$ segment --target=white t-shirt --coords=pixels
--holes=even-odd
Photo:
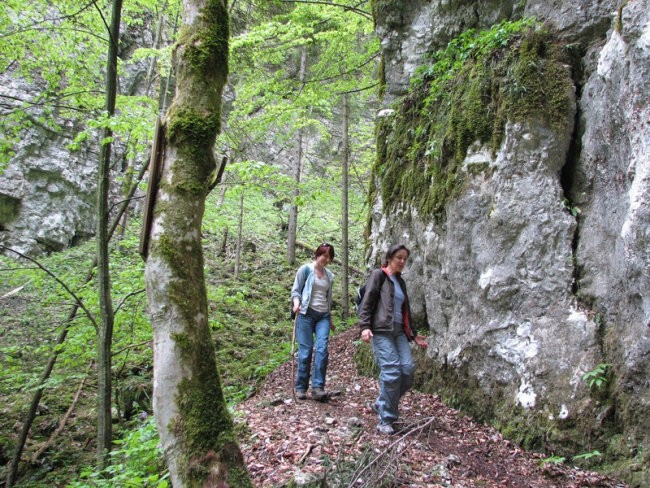
[[[329,312],[328,301],[329,280],[326,274],[321,278],[320,278],[315,274],[311,292],[309,307],[319,312]]]

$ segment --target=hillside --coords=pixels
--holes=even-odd
[[[326,477],[328,486],[581,487],[625,487],[624,483],[560,463],[559,457],[525,451],[495,431],[444,405],[439,396],[412,391],[403,400],[400,434],[389,438],[376,434],[374,416],[368,406],[378,390],[374,378],[358,374],[357,364],[366,365],[368,349],[357,341],[357,329],[340,326],[331,342],[327,389],[339,393],[327,403],[294,402],[291,394],[290,325],[284,309],[286,287],[294,271],[268,258],[281,250],[269,242],[257,242],[265,251],[263,255],[245,255],[243,281],[230,280],[230,266],[222,266],[213,247],[218,240],[206,239],[207,277],[215,344],[225,391],[233,410],[249,472],[256,486],[266,487],[308,483]],[[117,349],[116,384],[120,402],[128,392],[144,392],[144,402],[124,405],[116,412],[116,436],[119,440],[109,477],[103,481],[92,469],[94,442],[95,378],[88,366],[93,362],[92,332],[77,325],[41,403],[22,464],[20,487],[66,486],[117,486],[144,473],[156,481],[141,481],[132,486],[165,486],[165,471],[152,422],[141,421],[152,413],[146,399],[151,393],[149,328],[130,313],[132,329],[121,327],[127,347]],[[30,281],[5,261],[3,286],[11,284],[16,292],[6,297],[7,287],[0,291],[3,320],[0,330],[0,350],[3,367],[1,432],[3,465],[7,463],[37,376],[41,373],[54,329],[50,327],[68,306],[50,280],[39,280],[36,269]],[[77,276],[81,256],[90,254],[91,245],[43,260],[51,270]],[[35,456],[49,439],[69,408],[72,415],[50,448]],[[123,264],[126,280],[141,266],[132,252]],[[137,301],[133,312],[143,313],[143,301]],[[73,401],[76,392],[80,392],[76,406]]]
[[[448,2],[391,0],[324,2],[231,2],[230,84],[204,131],[194,132],[188,154],[212,141],[215,124],[223,129],[210,151],[228,166],[220,179],[210,166],[178,173],[202,175],[194,181],[163,186],[154,215],[179,235],[159,240],[160,261],[179,260],[158,275],[146,273],[138,249],[141,191],[155,188],[156,178],[141,183],[110,258],[115,327],[109,365],[96,350],[102,334],[94,257],[96,158],[102,124],[116,125],[110,208],[116,210],[136,171],[144,175],[155,117],[165,112],[185,77],[167,69],[165,49],[177,43],[172,11],[126,12],[121,86],[119,119],[106,121],[102,112],[104,42],[65,34],[103,31],[105,17],[66,0],[46,9],[66,20],[43,23],[40,6],[48,2],[10,2],[0,12],[0,24],[10,27],[0,50],[8,70],[1,76],[0,139],[0,321],[0,475],[11,486],[14,466],[21,486],[157,486],[180,485],[172,454],[166,471],[152,418],[152,376],[166,357],[169,372],[181,372],[187,336],[172,331],[181,317],[201,319],[198,359],[211,358],[214,345],[220,383],[212,365],[197,390],[221,393],[240,423],[242,444],[257,484],[276,486],[324,474],[333,486],[405,486],[619,486],[616,481],[566,467],[564,463],[611,473],[635,487],[650,486],[648,319],[649,180],[647,91],[650,58],[648,2],[581,1],[575,2]],[[349,250],[350,265],[359,270],[377,263],[390,243],[402,242],[413,251],[407,279],[414,321],[426,328],[430,346],[417,371],[424,394],[412,393],[405,399],[403,433],[390,440],[376,436],[368,405],[375,385],[357,371],[370,370],[368,348],[349,348],[353,337],[334,341],[331,386],[339,393],[329,404],[293,403],[286,383],[291,334],[286,297],[297,265],[309,260],[314,243],[325,241]],[[157,385],[156,412],[163,447],[168,426],[176,425],[176,402],[192,397]],[[347,290],[340,263],[331,266],[337,277],[334,313],[342,331],[353,324],[340,316],[364,271],[354,274]],[[114,438],[111,467],[96,470],[95,441]],[[153,295],[169,269],[179,272],[174,294]],[[206,412],[226,411],[222,401],[219,408],[194,408],[196,425],[208,425]],[[201,227],[194,209],[204,210],[202,191],[212,188]],[[209,443],[222,438],[220,429],[194,436]],[[189,126],[173,116],[186,110],[168,112],[170,129]],[[153,363],[154,345],[175,344],[161,355]],[[158,15],[161,43],[149,38]],[[179,308],[159,322],[171,299]],[[178,202],[167,198],[169,189],[180,189]],[[294,262],[294,240],[304,241]],[[191,236],[191,246],[171,245]],[[209,445],[206,452],[221,452],[221,445]]]
[[[331,339],[327,389],[338,394],[324,404],[310,400],[295,402],[291,394],[291,363],[287,362],[274,371],[263,383],[256,393],[237,407],[235,415],[242,425],[241,445],[255,486],[266,487],[290,486],[292,478],[297,485],[368,487],[526,487],[535,488],[568,487],[621,488],[628,485],[614,479],[554,462],[541,454],[524,451],[491,428],[477,424],[457,411],[445,406],[438,396],[412,391],[402,400],[400,430],[395,436],[387,437],[377,433],[375,416],[368,406],[377,394],[376,380],[357,374],[354,357],[358,342],[357,329],[350,329]],[[327,484],[317,484],[324,479]]]

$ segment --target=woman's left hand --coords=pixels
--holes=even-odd
[[[428,346],[428,344],[425,337],[420,335],[417,335],[414,340],[417,345],[422,348],[427,348]]]

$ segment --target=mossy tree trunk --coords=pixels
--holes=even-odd
[[[228,69],[228,20],[226,0],[183,0],[183,22],[174,56],[177,81],[177,92],[164,122],[165,139],[160,180],[151,228],[145,274],[154,338],[154,412],[173,487],[216,486],[242,487],[251,485],[233,429],[233,424],[225,403],[215,361],[214,347],[210,335],[201,241],[201,225],[212,174],[217,167],[212,152],[216,135],[220,129],[221,96]]]

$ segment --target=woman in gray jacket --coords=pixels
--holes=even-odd
[[[402,244],[391,246],[386,254],[384,264],[381,269],[373,271],[367,280],[364,297],[360,305],[359,322],[361,330],[361,337],[366,343],[371,341],[376,363],[380,371],[379,379],[380,393],[372,407],[379,417],[378,431],[389,435],[395,432],[393,424],[399,417],[398,407],[400,399],[412,387],[415,369],[409,342],[413,341],[420,347],[427,347],[426,339],[422,336],[418,335],[410,320],[410,309],[406,287],[401,275],[411,252]]]

